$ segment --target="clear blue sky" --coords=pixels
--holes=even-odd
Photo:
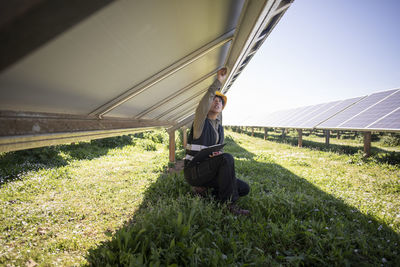
[[[246,125],[246,121],[259,119],[254,117],[247,118],[253,114],[267,114],[274,111],[356,97],[390,89],[400,88],[400,0],[295,0],[283,17],[228,92],[228,104],[224,112],[224,124],[239,124]]]

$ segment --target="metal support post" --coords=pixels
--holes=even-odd
[[[187,143],[187,127],[185,126],[182,128],[183,132],[183,148],[186,149]]]
[[[364,132],[364,153],[366,157],[369,157],[371,153],[371,140],[372,140],[371,136],[371,132]]]
[[[328,145],[329,145],[330,137],[330,130],[325,130],[325,144]]]
[[[175,131],[173,130],[168,132],[169,136],[169,162],[171,163],[175,163]]]
[[[298,133],[298,147],[302,147],[302,129],[297,129]]]

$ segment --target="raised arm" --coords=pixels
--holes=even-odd
[[[206,93],[202,98],[199,103],[197,107],[193,124],[193,138],[198,139],[201,135],[204,125],[205,120],[209,111],[217,90],[219,90],[227,75],[227,69],[222,67],[217,74],[217,79],[213,83],[208,89]]]

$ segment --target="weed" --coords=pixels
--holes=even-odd
[[[396,133],[390,133],[386,135],[382,138],[382,143],[387,146],[393,146],[391,147],[400,146],[400,134]]]
[[[155,142],[150,139],[144,139],[140,140],[135,140],[135,145],[136,145],[147,151],[155,151],[157,150],[157,146]]]

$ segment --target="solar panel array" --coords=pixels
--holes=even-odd
[[[352,127],[362,128],[359,120],[363,118],[359,116],[366,111],[383,99],[392,94],[394,90],[387,91],[376,93],[366,97],[360,101],[355,105],[351,106],[333,118],[323,123],[321,123],[320,127],[331,128],[339,128],[343,126]],[[352,119],[356,119],[355,121]]]
[[[400,131],[400,88],[376,93],[367,96],[359,97],[338,101],[297,108],[275,112],[260,120],[260,122],[253,126],[284,128],[312,129],[348,130],[371,131]]]

